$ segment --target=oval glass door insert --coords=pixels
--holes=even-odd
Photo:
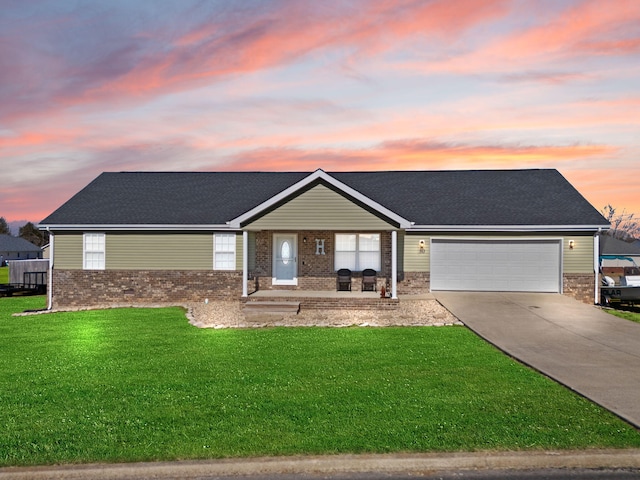
[[[281,258],[284,265],[288,264],[291,258],[291,248],[288,241],[287,242],[286,240],[282,242],[281,249]]]

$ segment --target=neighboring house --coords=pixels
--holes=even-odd
[[[384,286],[392,296],[441,290],[560,292],[591,303],[597,298],[597,232],[610,228],[608,223],[557,170],[340,172],[330,173],[319,170],[312,173],[288,172],[195,172],[189,173],[137,172],[103,173],[39,224],[51,233],[50,248],[53,261],[51,304],[56,307],[82,305],[170,303],[247,297],[257,290],[297,290],[336,291],[336,270],[346,267],[353,271],[353,291],[359,291],[362,269],[373,268],[377,273],[378,288]]]
[[[19,237],[14,237],[10,235],[2,234],[0,236],[0,265],[4,265],[8,261],[14,260],[37,259],[42,258],[42,252],[41,248]]]
[[[636,266],[640,267],[640,246],[636,245],[636,242],[627,242],[608,235],[601,235],[600,240],[600,264],[602,274],[611,277],[618,283],[620,277],[624,272],[624,267],[632,267]]]

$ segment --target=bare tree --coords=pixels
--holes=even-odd
[[[601,211],[602,215],[611,223],[611,229],[609,232],[610,235],[618,239],[627,240],[640,238],[640,223],[633,213],[627,213],[625,208],[618,214],[618,210],[608,203]]]

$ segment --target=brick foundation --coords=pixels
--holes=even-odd
[[[591,274],[564,274],[563,279],[563,291],[564,295],[572,297],[584,303],[592,305],[594,304],[595,275]]]
[[[113,271],[57,270],[53,269],[53,308],[96,306],[167,304],[180,304],[188,302],[199,302],[205,299],[238,299],[242,292],[242,272],[228,271]]]
[[[202,301],[206,298],[212,299],[239,299],[242,292],[242,271],[112,271],[54,270],[53,275],[53,308],[100,306],[165,304],[179,304]],[[300,276],[297,286],[273,286],[271,277],[255,277],[249,279],[249,293],[262,289],[336,291],[336,274],[332,272],[324,276]],[[594,304],[594,276],[590,274],[565,274],[563,278],[563,293],[587,304]],[[320,301],[305,297],[304,308],[345,308],[374,309],[397,308],[397,301],[381,299],[373,303],[363,299],[353,299],[353,305],[346,305],[342,300],[333,302],[325,300]],[[429,272],[408,272],[398,276],[398,295],[429,293]],[[361,275],[354,272],[352,290],[361,291]],[[383,285],[391,286],[388,278],[378,275],[378,292]]]

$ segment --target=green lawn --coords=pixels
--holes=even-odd
[[[6,267],[0,267],[0,284],[8,284],[9,282],[9,275],[8,266],[4,266]]]
[[[269,455],[399,452],[640,447],[640,433],[604,410],[504,356],[463,327],[389,328],[295,328],[204,330],[189,326],[181,309],[124,309],[12,317],[11,312],[45,307],[46,297],[0,298],[0,465],[164,460]]]
[[[628,307],[625,309],[606,309],[605,311],[610,314],[614,315],[618,317],[640,323],[640,310],[637,306],[635,307]]]

